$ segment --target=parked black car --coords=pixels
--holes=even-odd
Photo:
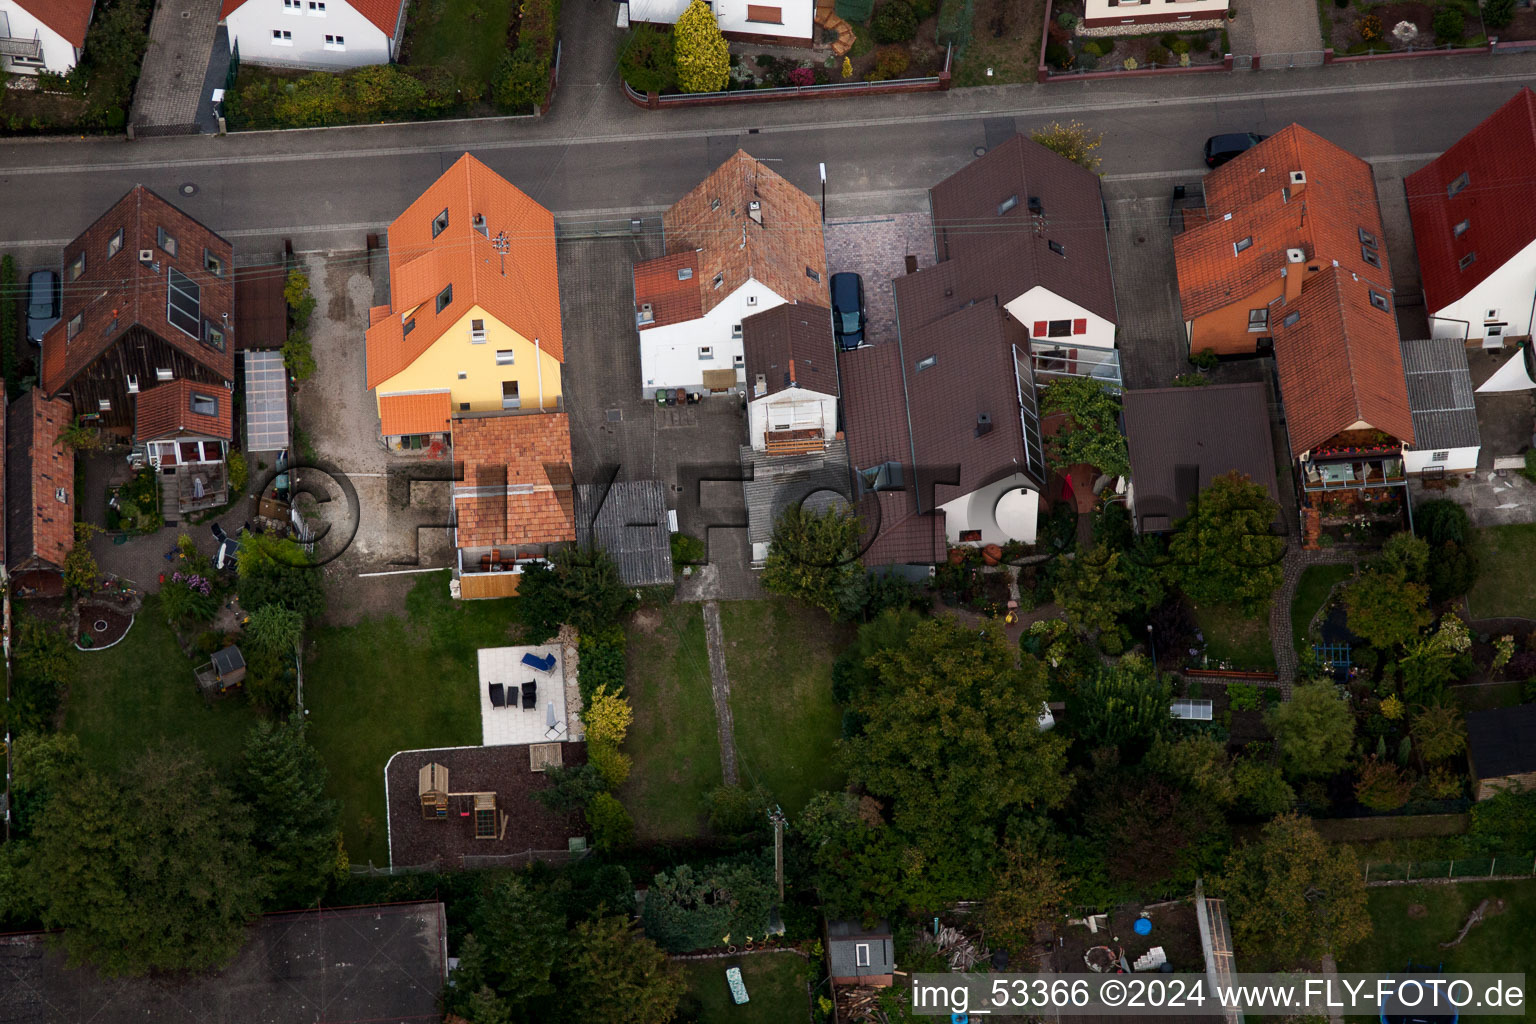
[[[32,273],[29,278],[27,314],[27,338],[31,343],[40,345],[45,334],[61,317],[61,282],[59,274],[51,270],[39,270]]]
[[[1206,142],[1204,148],[1204,157],[1206,165],[1211,168],[1219,167],[1245,152],[1264,140],[1268,137],[1254,132],[1223,134],[1211,137]]]
[[[863,344],[866,321],[862,280],[859,274],[845,272],[832,275],[830,282],[831,306],[837,343],[840,350],[852,350]]]

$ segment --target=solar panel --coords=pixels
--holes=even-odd
[[[167,319],[173,326],[196,339],[200,337],[201,320],[200,315],[200,286],[172,266],[168,271],[168,292]]]
[[[1213,702],[1208,699],[1190,699],[1182,698],[1173,700],[1171,707],[1171,717],[1178,719],[1197,721],[1211,721],[1213,717]]]
[[[288,410],[286,384],[286,372],[281,353],[277,351],[250,351],[245,354],[245,413],[247,433],[247,451],[281,451],[289,446]]]

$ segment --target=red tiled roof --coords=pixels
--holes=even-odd
[[[372,324],[366,334],[367,387],[374,388],[409,366],[475,305],[563,362],[563,349],[553,215],[467,152],[396,219],[389,229],[390,315],[379,316],[377,307],[369,311]],[[436,297],[451,285],[451,299],[440,313],[436,311]],[[449,224],[433,238],[434,220],[446,209]],[[504,236],[508,247],[503,259],[493,240]],[[408,313],[415,327],[407,334],[401,317]],[[476,228],[476,216],[483,217],[484,232]]]
[[[6,445],[7,563],[14,570],[43,565],[60,568],[74,543],[74,450],[59,442],[59,434],[71,423],[71,407],[66,401],[46,399],[36,387],[11,404],[7,413]]]
[[[77,375],[107,351],[134,325],[140,325],[219,377],[233,380],[233,342],[227,330],[222,351],[182,331],[167,320],[168,280],[172,267],[197,285],[201,335],[206,337],[206,325],[227,329],[234,316],[232,244],[145,187],[136,186],[64,249],[65,272],[61,320],[44,337],[41,381],[50,396],[66,388]],[[160,228],[174,241],[177,253],[174,257],[158,244]],[[68,269],[83,254],[85,269],[78,279],[70,281]],[[205,254],[215,257],[223,271],[216,275],[205,268]],[[68,325],[77,314],[84,318],[73,340],[68,337]],[[109,256],[108,249],[120,229],[125,237],[117,251]],[[140,250],[152,252],[150,265],[139,261]]]
[[[640,330],[689,321],[703,316],[703,302],[698,282],[698,252],[690,250],[636,264],[634,268],[634,288],[637,316],[646,303],[652,306],[652,321],[637,323]]]
[[[233,438],[232,415],[233,397],[229,391],[182,379],[159,384],[140,393],[135,400],[135,440],[141,442],[181,435],[195,435],[229,440]],[[193,411],[193,396],[209,398],[215,402],[215,413],[211,415]]]
[[[1428,311],[1433,314],[1456,302],[1536,239],[1536,204],[1530,200],[1536,185],[1536,93],[1526,87],[1434,161],[1404,179]],[[1467,183],[1451,196],[1449,187],[1465,173]],[[1475,252],[1476,258],[1463,269],[1459,261]],[[1454,227],[1464,221],[1469,225],[1458,237]]]
[[[17,5],[31,14],[76,47],[83,47],[93,12],[95,0],[16,0]]]
[[[676,203],[663,215],[666,246],[670,256],[698,250],[695,277],[702,316],[751,277],[787,301],[825,304],[829,296],[820,207],[814,199],[740,149],[707,178]],[[759,205],[755,218],[750,207],[755,202]],[[721,286],[714,286],[715,275],[721,275]]]
[[[406,0],[331,0],[331,3],[346,3],[372,23],[388,36],[393,37],[399,19],[400,11]],[[220,12],[221,21],[250,0],[223,0]]]
[[[510,415],[456,416],[450,421],[455,459],[463,464],[463,479],[455,483],[456,545],[461,548],[562,543],[575,541],[574,497],[570,467],[571,451],[569,421],[566,413],[531,413]]]
[[[451,413],[450,391],[444,390],[422,393],[380,395],[378,400],[382,435],[387,436],[439,433],[448,432]]]

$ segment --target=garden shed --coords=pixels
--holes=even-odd
[[[223,692],[243,683],[246,672],[246,666],[242,653],[236,645],[230,645],[211,654],[210,661],[194,671],[200,688],[206,692]]]
[[[1468,757],[1474,782],[1474,796],[1479,802],[1506,790],[1536,788],[1536,703],[1473,712],[1466,715]]]
[[[835,985],[886,987],[892,985],[895,968],[893,940],[889,923],[881,919],[871,928],[865,928],[858,920],[827,921],[827,952],[831,979]]]

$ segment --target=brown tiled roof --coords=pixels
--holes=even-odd
[[[832,333],[830,310],[826,306],[786,303],[744,319],[742,324],[746,374],[750,396],[759,397],[753,389],[757,374],[763,374],[766,384],[765,396],[795,387],[834,396],[838,393],[835,344]]]
[[[755,279],[787,301],[826,303],[828,287],[820,208],[815,200],[740,149],[663,215],[667,254],[672,255],[698,250],[695,280],[700,295],[700,316],[749,279]],[[761,224],[753,218],[750,203],[758,202]],[[718,274],[722,278],[719,288],[712,283]]]
[[[382,435],[389,436],[448,432],[452,409],[449,389],[427,392],[381,395],[378,399]]]
[[[240,351],[281,348],[287,340],[287,322],[288,310],[284,294],[286,269],[281,263],[240,268],[236,275],[235,296],[235,319],[239,329],[235,336],[236,346]]]
[[[1279,500],[1265,384],[1249,383],[1126,391],[1122,397],[1135,499],[1135,514],[1143,529],[1164,530],[1188,513],[1188,502],[1217,476],[1235,470],[1263,486],[1278,504]],[[1149,526],[1148,518],[1162,517]]]
[[[699,254],[692,249],[636,264],[634,268],[634,288],[637,317],[645,303],[652,306],[652,321],[637,323],[640,330],[698,319],[703,313],[702,297],[697,279]]]
[[[142,442],[181,435],[196,435],[230,440],[233,436],[232,415],[233,395],[227,390],[182,379],[159,384],[140,393],[135,400],[135,441]],[[192,411],[193,395],[211,398],[216,402],[216,413],[211,416]]]
[[[553,215],[467,152],[394,221],[388,232],[392,315],[376,316],[372,309],[366,339],[367,387],[374,388],[409,366],[475,305],[528,340],[537,340],[542,351],[564,361]],[[451,299],[440,314],[436,309],[436,297],[452,285]],[[433,237],[433,222],[446,209],[448,226]],[[494,240],[504,235],[508,247],[504,258],[496,250]],[[401,316],[410,314],[415,327],[407,335]],[[476,229],[476,216],[484,216],[485,232]]]
[[[136,186],[65,248],[62,317],[44,339],[41,381],[48,394],[56,394],[112,346],[131,326],[138,324],[222,378],[232,381],[234,344],[233,253],[231,244],[145,187]],[[174,268],[198,285],[203,338],[208,324],[227,331],[222,351],[172,325],[167,318],[169,269]],[[175,240],[177,254],[173,257],[158,245],[159,228]],[[83,275],[70,281],[69,268],[83,252],[86,260]],[[67,326],[77,314],[83,314],[82,327],[70,341]],[[120,250],[108,257],[109,244],[120,229],[125,233]],[[216,258],[223,270],[218,276],[205,268],[205,253]],[[153,251],[150,265],[137,260],[141,250]]]
[[[94,6],[96,0],[16,0],[17,5],[31,14],[76,47],[84,46]]]
[[[1434,313],[1457,301],[1536,239],[1536,204],[1530,201],[1536,186],[1536,93],[1527,87],[1428,165],[1404,179],[1428,311]],[[1465,174],[1467,183],[1449,196],[1450,186]],[[1460,260],[1472,253],[1476,258],[1463,267]],[[1468,224],[1459,236],[1455,232],[1455,225]]]
[[[1332,266],[1307,280],[1299,300],[1284,307],[1286,314],[1300,313],[1294,326],[1286,326],[1284,317],[1271,323],[1280,391],[1285,404],[1291,453],[1298,456],[1361,421],[1404,442],[1413,443],[1414,433],[1395,315],[1371,305],[1369,283]],[[1390,293],[1378,292],[1390,303]]]
[[[569,421],[566,413],[530,413],[510,415],[454,416],[451,428],[455,459],[463,464],[463,477],[454,487],[458,548],[527,544],[548,544],[575,541],[575,532]]]
[[[393,37],[401,11],[407,0],[339,0],[348,5],[377,27],[387,36]],[[220,12],[220,21],[251,0],[223,0]]]
[[[1106,223],[1098,176],[1023,136],[1016,135],[932,188],[930,193],[939,261],[968,256],[971,260],[965,287],[970,297],[995,296],[1002,305],[1039,286],[1114,323],[1117,315],[1109,258]],[[1030,212],[1031,199],[1039,200],[1040,214]],[[1050,249],[1053,241],[1064,251],[1060,255]]]
[[[39,566],[61,568],[74,542],[74,450],[58,441],[59,434],[71,423],[71,408],[66,401],[45,399],[36,387],[9,405],[7,412],[5,481],[7,565],[13,571]],[[57,499],[62,489],[65,501]]]

